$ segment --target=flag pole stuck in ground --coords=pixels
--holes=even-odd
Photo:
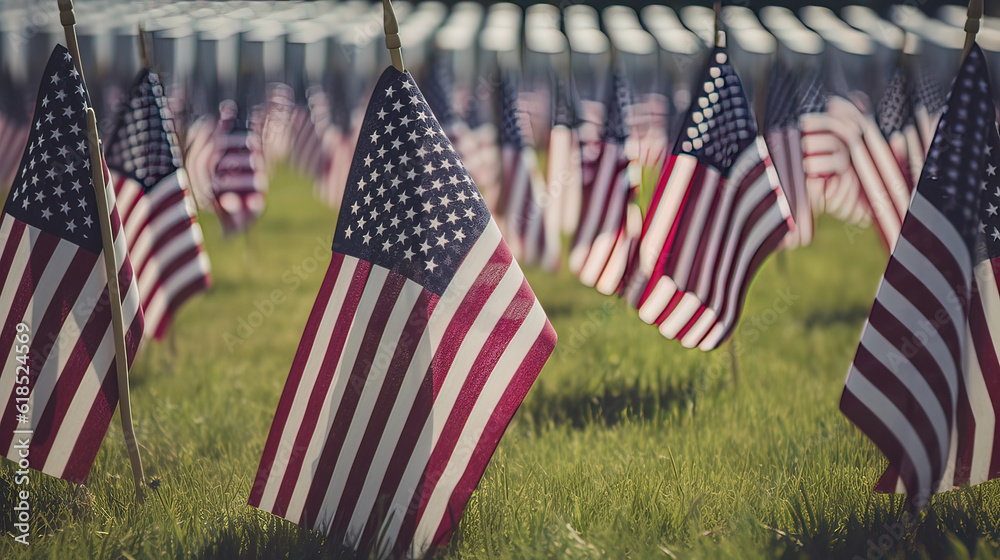
[[[131,413],[124,317],[119,286],[117,265],[104,170],[104,166],[97,126],[96,115],[92,107],[86,108],[91,170],[97,200],[112,319],[121,420],[123,432],[129,454],[135,487],[135,500],[141,505],[144,497],[143,469],[134,430]],[[76,19],[72,0],[58,0],[60,19],[65,31],[67,45],[84,87],[86,86],[75,28]]]

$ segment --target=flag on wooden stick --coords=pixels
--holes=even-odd
[[[45,69],[27,147],[0,219],[0,352],[7,367],[0,370],[0,401],[4,402],[0,419],[0,447],[4,455],[18,461],[26,445],[30,467],[75,482],[85,482],[118,402],[115,347],[98,209],[91,171],[84,86],[69,51],[57,45]],[[143,334],[143,320],[138,289],[129,260],[125,235],[110,189],[108,195],[126,331],[127,356],[131,363]]]
[[[685,126],[656,188],[640,237],[637,261],[627,293],[643,321],[657,325],[664,337],[680,340],[684,346],[711,350],[721,344],[734,330],[751,280],[765,258],[775,250],[791,227],[790,212],[763,139],[758,134],[748,101],[724,48],[715,48],[702,75],[700,95],[691,106]]]
[[[961,67],[930,148],[927,160],[862,334],[859,348],[849,372],[840,405],[841,411],[871,439],[889,459],[889,466],[875,488],[881,492],[907,493],[911,508],[921,509],[935,493],[1000,477],[1000,364],[997,332],[1000,328],[1000,215],[1000,181],[996,175],[1000,160],[1000,143],[985,56],[975,44]]]
[[[146,69],[141,71],[131,89],[131,96],[120,109],[115,127],[105,151],[128,242],[129,255],[137,275],[147,335],[159,339],[163,337],[175,312],[186,300],[210,286],[209,261],[202,247],[203,239],[201,228],[195,220],[194,202],[187,190],[187,178],[170,111],[157,74]]]
[[[508,248],[477,189],[409,74],[389,67],[378,82],[363,123],[335,233],[332,262],[306,327],[276,414],[248,503],[328,535],[351,546],[383,556],[420,556],[430,547],[447,541],[512,416],[554,348],[557,336]]]

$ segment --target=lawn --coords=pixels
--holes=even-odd
[[[622,302],[584,287],[569,273],[525,272],[560,336],[559,345],[510,426],[453,539],[435,558],[658,558],[662,559],[847,558],[1000,558],[1000,482],[938,496],[925,516],[904,518],[901,498],[871,493],[886,460],[837,410],[841,389],[886,259],[875,233],[824,220],[812,246],[770,258],[752,286],[744,316],[732,345],[708,354],[665,340]],[[29,547],[13,541],[13,463],[4,459],[0,468],[0,558],[348,558],[322,537],[245,505],[264,442],[305,321],[328,263],[335,213],[315,201],[305,181],[282,171],[273,179],[269,211],[248,236],[224,239],[215,216],[203,217],[215,287],[184,307],[167,342],[145,346],[132,371],[132,403],[147,476],[158,485],[142,507],[134,504],[129,464],[117,417],[107,436],[85,489],[34,472],[30,484],[33,512]]]

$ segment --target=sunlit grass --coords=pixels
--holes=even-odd
[[[873,232],[850,236],[839,223],[823,221],[813,246],[770,259],[753,285],[735,345],[707,354],[663,339],[622,302],[581,286],[566,270],[556,275],[528,270],[529,280],[560,335],[560,344],[508,430],[451,544],[435,556],[443,558],[914,558],[997,558],[1000,538],[1000,485],[993,483],[939,497],[925,518],[901,525],[901,499],[873,494],[870,489],[886,464],[882,455],[836,410],[843,383],[886,258]],[[0,558],[339,558],[341,553],[323,538],[245,505],[266,435],[300,335],[327,264],[335,213],[315,201],[306,183],[283,172],[273,180],[269,211],[248,236],[224,240],[214,216],[202,218],[216,286],[183,309],[168,342],[146,346],[132,372],[133,406],[147,474],[161,483],[141,508],[133,504],[130,471],[117,417],[110,430],[85,490],[35,473],[30,486],[33,514],[30,547],[13,542],[13,464],[5,460],[0,471],[0,528],[10,534],[0,541]]]

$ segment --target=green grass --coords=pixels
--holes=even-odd
[[[528,269],[529,279],[560,336],[560,344],[511,424],[450,545],[434,554],[438,558],[906,558],[1000,558],[1000,486],[995,482],[937,497],[928,513],[899,530],[902,500],[870,492],[886,463],[882,455],[837,410],[842,384],[886,259],[873,232],[856,233],[833,221],[822,221],[814,245],[770,259],[754,283],[732,355],[726,348],[706,354],[664,339],[620,301],[581,286],[568,271],[553,275]],[[35,473],[30,484],[33,513],[30,547],[13,541],[13,468],[7,460],[0,467],[0,558],[337,558],[343,555],[320,536],[245,505],[250,485],[300,335],[327,264],[335,214],[315,201],[305,182],[283,172],[272,181],[271,208],[249,236],[223,240],[215,217],[203,220],[214,271],[215,289],[183,308],[169,342],[146,346],[132,372],[132,402],[147,475],[160,483],[142,507],[134,505],[131,477],[119,423],[112,424],[85,489]],[[282,297],[267,319],[230,352],[238,327],[277,289]]]

